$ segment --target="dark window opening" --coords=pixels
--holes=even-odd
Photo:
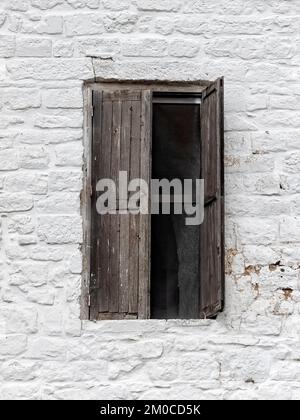
[[[182,318],[199,318],[199,226],[186,226],[185,221],[186,214],[179,215],[174,213],[173,205],[171,207],[171,215],[151,215],[151,234],[152,241],[151,256],[151,317],[159,319]],[[159,101],[154,94],[153,109],[152,146],[152,178],[157,179],[165,178],[169,180],[178,179],[183,180],[200,178],[200,112],[199,95],[177,95],[165,94],[159,96]]]

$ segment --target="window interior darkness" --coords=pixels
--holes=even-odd
[[[173,319],[180,318],[184,319],[199,318],[199,226],[185,226],[185,214],[175,216],[171,205],[171,215],[151,215],[152,246],[151,255],[151,318],[158,319]],[[161,100],[155,101],[154,95],[153,110],[152,167],[152,179],[159,179],[166,178],[170,180],[175,178],[184,179],[191,179],[200,178],[200,104],[190,95],[186,95],[181,99],[176,95],[160,95]]]

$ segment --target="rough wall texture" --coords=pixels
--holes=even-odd
[[[0,395],[5,398],[300,398],[300,291],[299,286],[300,248],[300,83],[300,2],[295,0],[80,0],[0,0],[0,213]],[[227,202],[226,233],[227,258],[226,311],[215,321],[176,322],[152,321],[109,322],[93,323],[79,320],[80,306],[82,221],[80,210],[80,193],[82,186],[83,116],[82,84],[84,80],[100,77],[191,80],[196,79],[212,79],[225,75],[226,89],[226,180]]]

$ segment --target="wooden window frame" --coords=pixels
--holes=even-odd
[[[81,194],[81,209],[83,221],[83,242],[82,246],[83,264],[81,294],[81,319],[86,320],[90,320],[90,281],[91,269],[90,265],[91,253],[91,197],[92,193],[91,180],[91,174],[93,126],[93,92],[102,90],[111,91],[122,89],[146,89],[157,92],[170,92],[204,94],[208,96],[214,82],[203,80],[189,82],[175,81],[152,81],[146,80],[128,81],[105,80],[97,82],[86,82],[83,87],[84,111],[84,127],[83,144],[84,148],[83,155],[83,188]],[[223,267],[222,286],[222,308],[217,308],[216,313],[223,309],[224,305],[224,292],[225,280],[224,257],[224,203],[222,203],[222,263]],[[221,120],[220,125],[221,157],[224,162],[224,122]],[[222,184],[222,198],[224,195],[224,170],[222,166],[221,182]],[[146,320],[150,318],[150,301],[144,312],[149,315],[145,316]],[[223,77],[220,81],[223,96]],[[224,111],[223,101],[221,104],[222,108],[221,112],[222,116]],[[206,318],[205,314],[200,318]],[[120,319],[118,316],[114,319]]]

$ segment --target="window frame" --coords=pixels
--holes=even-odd
[[[83,241],[81,246],[83,262],[81,292],[80,302],[81,310],[81,320],[90,320],[90,281],[91,269],[90,264],[91,252],[91,198],[92,192],[91,177],[92,147],[93,119],[93,103],[92,99],[94,91],[109,90],[113,91],[119,89],[147,89],[157,92],[176,92],[180,93],[189,92],[197,94],[201,94],[206,91],[209,95],[210,87],[215,81],[200,80],[196,81],[166,81],[144,80],[134,80],[136,81],[126,80],[122,81],[116,80],[101,80],[101,81],[86,82],[83,86],[83,106],[84,116],[83,139],[83,187],[81,193],[81,210],[83,225]],[[222,181],[224,185],[224,174],[222,174]],[[223,228],[224,230],[224,220],[223,220]],[[224,219],[224,214],[221,216]]]

